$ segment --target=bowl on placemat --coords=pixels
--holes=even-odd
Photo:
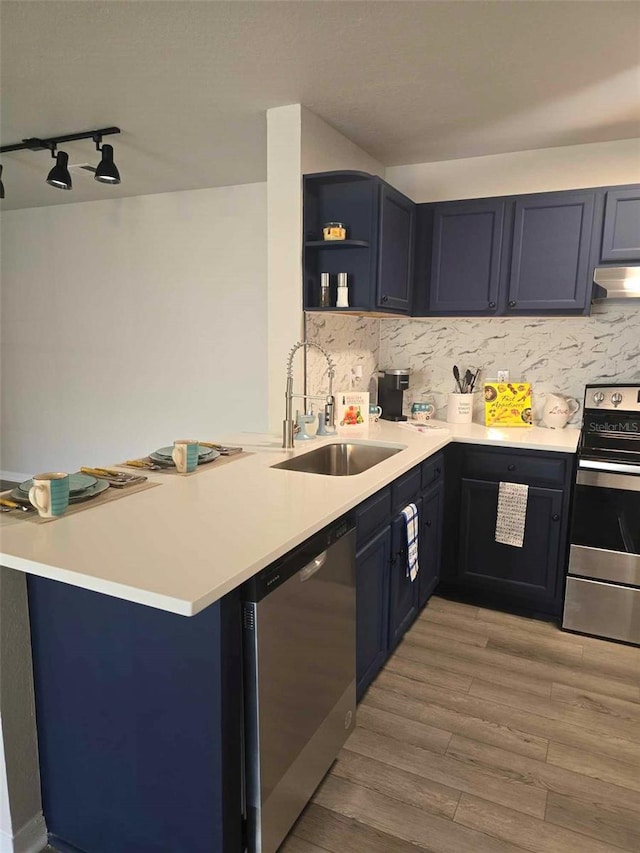
[[[75,473],[70,475],[70,488],[69,503],[78,503],[92,498],[100,494],[109,488],[109,483],[105,480],[81,473]],[[21,483],[11,491],[9,498],[23,505],[30,506],[30,502],[28,496],[29,490],[33,485],[33,480],[29,479]]]
[[[172,457],[173,447],[168,446],[149,453],[149,458],[154,462],[168,468],[175,468],[175,464]],[[220,452],[205,446],[199,444],[198,455],[198,466],[213,461],[221,455]]]

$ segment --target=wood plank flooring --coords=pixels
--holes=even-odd
[[[358,707],[356,728],[279,853],[517,853],[611,853],[640,851],[640,649],[561,632],[556,626],[433,597]]]

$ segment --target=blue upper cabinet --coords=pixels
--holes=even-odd
[[[356,312],[381,311],[392,314],[409,314],[411,310],[415,203],[377,177],[363,172],[340,171],[305,175],[303,187],[303,300],[305,310],[320,310]],[[348,238],[342,241],[323,242],[323,224],[333,221],[345,224]],[[349,308],[336,308],[337,274],[346,272],[349,291]],[[323,271],[330,274],[330,306],[322,308],[320,302],[320,282]]]
[[[605,194],[604,215],[600,256],[599,260],[603,263],[622,264],[630,263],[635,264],[640,263],[640,186],[629,188],[616,188],[608,189]]]
[[[595,201],[595,191],[579,191],[528,195],[517,198],[515,202],[511,260],[506,309],[508,313],[583,311],[588,304],[592,287],[589,265],[589,258]]]
[[[433,209],[433,236],[430,279],[431,283],[428,305],[429,313],[463,314],[468,313],[494,314],[497,309],[505,203],[504,199],[482,199],[438,204]]]
[[[498,198],[477,199],[418,205],[414,289],[414,314],[418,316],[441,315],[511,316],[516,315],[589,314],[593,288],[592,250],[596,228],[601,221],[602,191],[588,189]]]
[[[382,310],[393,309],[406,313],[411,311],[412,282],[413,276],[412,268],[414,233],[415,204],[402,194],[386,183],[380,181],[380,213],[378,251],[378,268],[376,302],[377,307]]]

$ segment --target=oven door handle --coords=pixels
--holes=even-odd
[[[640,471],[640,466],[630,464],[623,462],[612,462],[604,460],[596,460],[580,458],[578,462],[578,469],[589,470],[637,475]]]
[[[640,476],[617,473],[610,471],[599,471],[579,468],[576,477],[576,484],[581,485],[599,488],[607,488],[625,491],[640,492]]]

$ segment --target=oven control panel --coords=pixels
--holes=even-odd
[[[595,409],[631,412],[640,412],[640,385],[615,385],[611,386],[601,385],[595,385],[587,386],[585,392],[585,409]]]

